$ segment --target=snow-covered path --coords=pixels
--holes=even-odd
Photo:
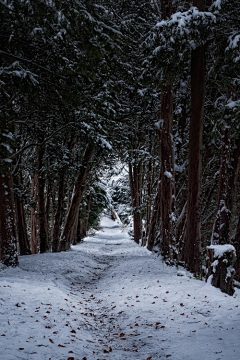
[[[105,216],[102,220],[102,229],[93,237],[88,237],[83,243],[73,247],[71,251],[65,253],[36,255],[20,257],[20,268],[14,269],[0,268],[0,347],[3,360],[27,359],[46,360],[95,360],[112,359],[117,360],[128,359],[149,360],[169,358],[175,360],[218,360],[222,359],[235,360],[240,359],[240,320],[240,290],[236,291],[234,297],[229,297],[204,282],[195,280],[184,270],[169,267],[162,263],[160,258],[134,243],[123,228]]]

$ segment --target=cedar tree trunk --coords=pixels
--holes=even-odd
[[[240,217],[239,215],[238,221],[236,233],[233,243],[234,248],[235,246],[236,252],[236,259],[235,268],[236,272],[235,277],[238,282],[240,282]]]
[[[11,154],[9,150],[11,144],[6,145],[7,140],[5,134],[9,132],[7,121],[6,121],[4,117],[0,119],[0,151],[1,155],[0,160],[0,259],[5,265],[10,266],[18,266],[17,245],[17,237],[15,215],[15,211],[13,189],[13,183],[11,163],[10,164],[9,157]]]
[[[92,192],[90,191],[86,199],[87,203],[83,211],[83,216],[81,220],[80,233],[80,239],[83,239],[87,234],[90,211],[91,201],[92,196]]]
[[[89,164],[93,156],[94,152],[94,145],[88,144],[86,148],[82,162],[82,165],[79,171],[76,183],[74,192],[69,210],[64,228],[62,236],[60,243],[60,251],[65,251],[70,249],[71,239],[71,233],[75,224],[76,220],[78,217],[80,204],[84,193],[85,188],[85,184],[89,169]]]
[[[161,184],[160,179],[158,183],[157,192],[154,201],[152,214],[151,215],[151,219],[148,236],[147,243],[147,249],[151,251],[152,251],[155,244],[157,232],[157,226],[159,221],[160,215],[160,208],[161,188]]]
[[[221,163],[220,172],[219,182],[218,203],[217,214],[216,219],[214,225],[212,237],[212,241],[211,241],[213,245],[221,245],[227,243],[229,231],[230,210],[227,206],[227,199],[229,190],[228,185],[228,175],[230,155],[230,142],[231,130],[230,126],[226,126],[224,133],[222,145]]]
[[[174,228],[175,214],[175,182],[174,159],[172,136],[173,114],[173,107],[172,84],[162,87],[161,108],[161,119],[163,123],[162,126],[160,138],[161,164],[160,174],[161,184],[160,212],[161,214],[161,240],[162,238],[161,251],[164,259],[174,260],[173,246],[175,241]]]
[[[31,252],[32,254],[36,254],[38,253],[38,249],[37,230],[37,219],[35,205],[31,207],[31,213],[30,211],[31,217]],[[34,174],[32,181],[31,195],[33,203],[34,202],[36,202],[37,196],[37,189],[36,191],[37,183],[37,174]]]
[[[65,172],[63,169],[60,174],[58,188],[58,194],[57,207],[54,218],[53,238],[52,241],[52,252],[57,252],[59,249],[59,243],[61,232],[61,227],[63,219],[64,204],[65,190]]]
[[[39,229],[40,249],[40,253],[45,253],[48,249],[48,229],[46,216],[45,197],[45,178],[43,170],[43,165],[44,147],[39,147],[38,150],[38,215]]]
[[[142,181],[141,166],[131,165],[133,164],[129,163],[129,180],[130,184],[131,196],[133,210],[133,214],[134,236],[134,241],[139,244],[140,241],[142,237],[142,216],[140,211],[140,207],[142,198]]]
[[[0,175],[0,259],[5,265],[10,266],[18,266],[17,245],[17,240],[15,222],[14,202],[13,189],[13,183],[12,179],[11,170],[5,171],[2,172],[1,168]]]
[[[28,237],[27,232],[27,228],[25,216],[24,205],[23,201],[16,193],[15,195],[15,204],[16,222],[18,234],[19,248],[20,255],[27,255],[31,254],[30,246]],[[18,176],[14,176],[14,181],[15,185],[19,185],[20,183],[19,176],[17,175]]]
[[[190,271],[196,274],[201,275],[202,270],[201,265],[201,220],[200,199],[201,195],[202,169],[202,159],[201,154],[202,144],[203,124],[205,93],[205,72],[204,51],[204,47],[199,47],[192,51],[191,58],[191,110],[190,127],[189,150],[188,173],[188,192],[187,215],[186,242],[185,241],[184,258],[185,262]],[[198,7],[200,11],[204,11],[204,0],[194,0],[193,5]]]

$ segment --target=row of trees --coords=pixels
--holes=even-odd
[[[108,138],[113,127],[106,119],[114,114],[115,100],[111,89],[118,86],[117,82],[113,82],[114,74],[109,79],[110,66],[114,66],[113,62],[107,62],[107,58],[115,51],[115,43],[109,41],[110,36],[114,39],[117,31],[103,22],[105,10],[96,4],[90,2],[80,3],[76,1],[61,2],[37,1],[3,1],[1,5],[1,118],[1,245],[1,257],[4,263],[12,265],[16,262],[16,244],[18,239],[20,254],[44,252],[51,248],[55,251],[68,249],[70,245],[70,237],[76,239],[76,227],[78,214],[83,195],[94,191],[95,184],[101,174],[110,146]],[[60,245],[59,240],[62,231],[62,236]],[[10,247],[13,251],[9,257]],[[29,243],[29,232],[32,239]]]
[[[107,206],[107,196],[99,180],[117,160],[128,165],[129,190],[134,226],[134,240],[152,250],[157,246],[168,263],[182,263],[198,276],[202,275],[205,262],[207,245],[233,243],[237,251],[236,280],[240,279],[239,161],[240,155],[239,120],[239,54],[240,32],[238,19],[239,3],[225,0],[211,1],[133,1],[129,4],[122,0],[110,1],[6,1],[1,2],[0,62],[1,70],[0,140],[1,148],[0,192],[1,214],[0,226],[1,258],[6,265],[17,264],[17,243],[21,254],[65,250],[85,236],[90,223],[95,223],[102,209]],[[124,202],[128,199],[124,190]]]

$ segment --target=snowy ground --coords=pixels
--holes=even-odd
[[[136,245],[116,222],[104,217],[102,221],[102,230],[68,252],[27,256],[20,257],[20,268],[0,268],[0,357],[5,360],[21,359],[26,360],[87,360],[107,359],[120,360],[126,359],[147,360],[163,359],[182,360],[240,360],[240,293],[238,289],[233,297],[227,296],[204,282],[192,279],[186,271],[165,266],[159,257]]]

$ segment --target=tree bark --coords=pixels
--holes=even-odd
[[[38,252],[38,248],[37,229],[37,220],[36,213],[35,204],[31,207],[31,213],[30,211],[31,217],[31,243],[30,241],[31,247],[31,253],[33,254],[37,254]],[[37,174],[34,174],[32,181],[32,185],[31,192],[32,201],[35,203],[37,198],[37,188],[36,190],[37,182]]]
[[[229,170],[230,154],[230,142],[231,130],[230,126],[226,126],[223,137],[222,146],[221,162],[220,171],[219,182],[218,201],[217,214],[213,230],[211,243],[214,245],[220,245],[224,244],[228,242],[229,224],[231,209],[228,208],[227,203],[228,194],[229,190],[228,185]],[[229,203],[230,207],[232,205]]]
[[[61,232],[61,228],[63,220],[64,203],[65,191],[65,172],[63,169],[60,174],[59,180],[58,191],[57,207],[54,218],[53,238],[52,241],[52,252],[57,252],[59,249],[59,244]]]
[[[154,129],[151,129],[148,134],[147,139],[148,150],[151,158],[148,161],[146,179],[146,193],[147,197],[146,206],[146,211],[145,238],[145,242],[148,243],[149,234],[151,225],[152,213],[152,211],[154,211],[152,198],[154,185],[155,173],[154,159],[156,147],[156,139],[159,139],[158,138],[154,133]],[[158,147],[158,142],[157,145]]]
[[[148,236],[147,243],[147,249],[150,251],[152,251],[155,244],[156,240],[157,229],[160,217],[160,208],[161,188],[161,183],[159,179],[158,183],[157,192],[154,201],[153,208]]]
[[[160,138],[161,166],[160,173],[161,185],[160,211],[161,215],[161,252],[165,260],[166,259],[173,260],[174,256],[174,252],[175,236],[174,232],[175,212],[175,181],[174,156],[172,138],[173,112],[173,106],[172,85],[170,84],[162,87],[161,110],[161,118],[163,123],[162,126]]]
[[[153,174],[153,170],[152,161],[150,158],[147,169],[147,193],[146,212],[146,216],[145,235],[147,240],[149,232],[151,220],[152,202],[151,204],[152,190]],[[151,149],[150,150],[151,152]]]
[[[186,242],[185,241],[184,258],[185,262],[190,271],[201,277],[202,270],[201,263],[201,216],[200,201],[201,193],[202,171],[202,159],[201,154],[202,144],[203,124],[205,93],[205,72],[204,51],[204,47],[199,47],[192,51],[191,58],[191,109],[190,128],[189,149],[188,172],[188,192],[187,215]],[[204,10],[204,0],[194,0],[193,5],[198,7],[199,10]]]
[[[85,188],[85,184],[89,169],[89,164],[93,156],[94,152],[94,145],[88,144],[85,151],[83,158],[82,165],[79,171],[76,183],[75,188],[70,207],[67,217],[62,236],[60,243],[60,251],[64,251],[70,249],[71,239],[71,233],[75,223],[76,219],[78,216],[80,204],[84,193]]]
[[[43,170],[43,165],[44,147],[39,147],[38,150],[38,187],[37,185],[38,191],[38,217],[39,229],[40,249],[40,253],[45,253],[48,249],[48,229],[46,216],[45,197],[45,178]]]
[[[14,202],[13,191],[13,184],[11,172],[10,168],[6,169],[1,169],[0,174],[0,205],[1,203],[0,211],[0,260],[7,266],[18,266],[17,245],[17,240],[15,218]]]
[[[238,176],[240,161],[240,135],[238,135],[233,152],[231,159],[230,168],[231,168],[229,182],[229,195],[227,198],[227,206],[230,207],[235,197],[237,180]]]
[[[178,250],[178,254],[177,259],[178,257],[178,262],[184,262],[184,248],[185,242],[186,222],[186,214],[187,202],[182,202],[181,207],[181,211],[179,216],[176,222],[176,245]]]
[[[86,199],[87,203],[83,211],[83,216],[81,221],[80,230],[80,239],[83,239],[87,234],[88,226],[90,211],[91,204],[92,192],[90,191]]]
[[[218,209],[217,215],[214,226],[212,237],[212,244],[219,244],[219,245],[231,242],[231,237],[230,224],[234,201],[240,161],[240,136],[237,137],[234,150],[231,156],[230,140],[231,134],[231,130],[230,125],[226,127],[224,134],[222,150],[221,163],[219,182]]]
[[[71,240],[71,244],[74,245],[78,244],[77,243],[78,232],[79,218],[79,213],[77,217],[76,215],[75,221],[72,228],[70,236]]]
[[[7,266],[18,266],[17,245],[17,236],[15,216],[15,208],[13,190],[13,184],[12,169],[11,164],[9,160],[9,156],[11,155],[11,144],[7,143],[6,136],[10,131],[9,130],[8,124],[4,117],[0,117],[0,150],[1,154],[0,163],[0,260]]]
[[[230,200],[228,201],[233,201],[236,189],[236,186],[238,175],[240,160],[240,136],[239,136],[236,142],[236,147],[235,147],[232,159],[231,166],[231,174],[229,184],[229,188],[231,189],[230,194]],[[236,261],[235,268],[236,272],[235,276],[236,280],[240,282],[240,217],[239,215],[237,226],[236,233],[232,243],[236,250]]]
[[[24,207],[23,201],[16,193],[15,196],[15,204],[16,220],[16,224],[18,233],[19,249],[20,255],[27,255],[31,254],[30,246],[28,237],[27,232],[27,227],[26,223]],[[15,176],[14,177],[14,184],[18,186],[20,183],[19,176],[17,175]]]
[[[140,210],[142,195],[142,178],[141,169],[140,165],[136,166],[135,163],[133,166],[130,162],[129,165],[129,180],[130,184],[131,196],[133,211],[133,215],[134,237],[134,241],[139,244],[139,243],[142,238],[142,215]]]
[[[236,271],[235,278],[239,283],[240,281],[240,217],[239,215],[238,221],[235,238],[234,237],[233,244],[234,248],[235,246],[236,252],[236,258],[235,269]]]
[[[161,0],[161,5],[162,19],[166,19],[171,16],[172,12],[172,0]]]

